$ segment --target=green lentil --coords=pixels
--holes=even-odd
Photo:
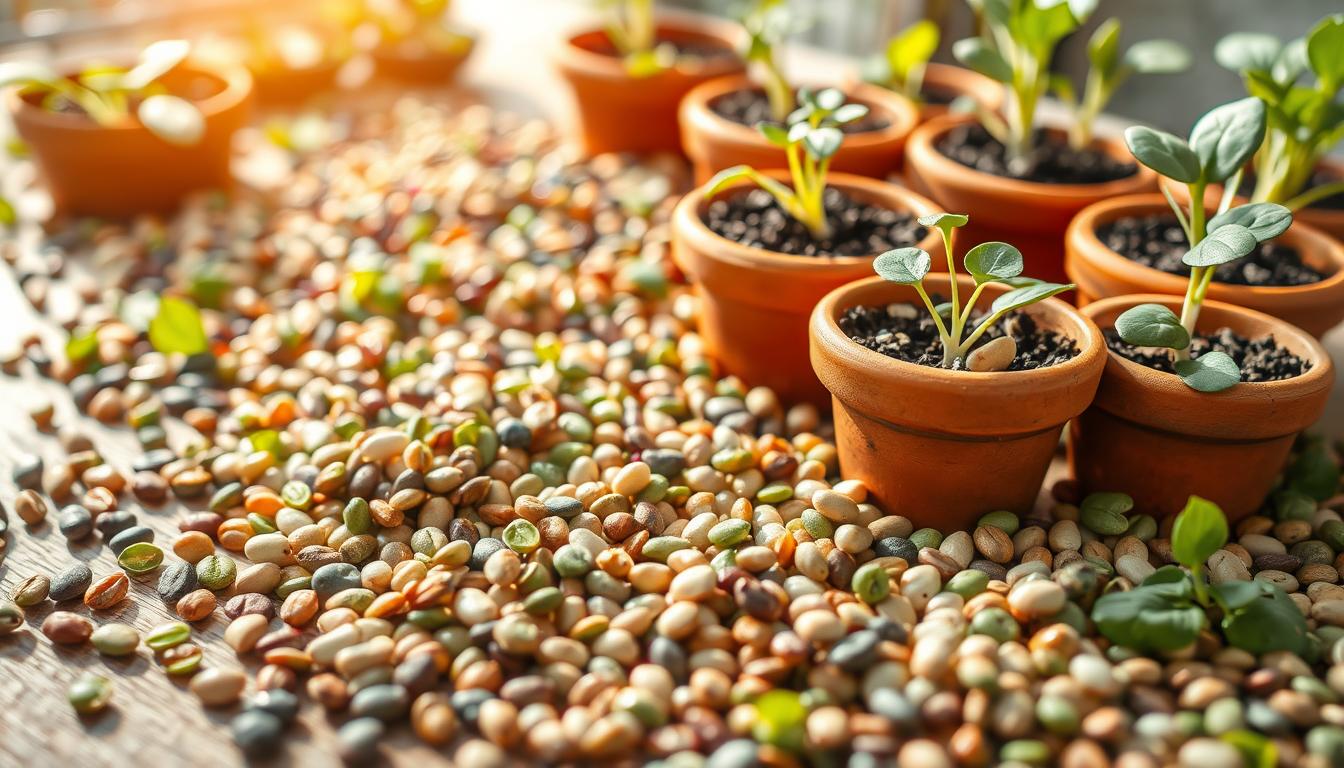
[[[353,534],[357,535],[371,533],[373,526],[370,507],[367,501],[360,497],[356,497],[347,503],[342,513],[342,520],[347,529]]]
[[[919,549],[928,548],[937,548],[941,545],[943,538],[942,533],[932,528],[922,528],[915,531],[909,536],[909,540]]]
[[[652,537],[645,543],[641,550],[641,555],[646,558],[660,562],[665,562],[672,553],[692,546],[690,542],[679,537],[668,536]]]
[[[771,505],[780,504],[792,498],[793,494],[793,488],[787,484],[779,483],[772,483],[764,487],[757,493],[756,498],[758,502]],[[812,514],[818,514],[814,510]]]
[[[727,548],[735,546],[749,538],[751,531],[751,525],[748,521],[736,519],[728,519],[720,522],[713,526],[708,533],[708,537],[711,543],[721,548]]]
[[[987,574],[978,570],[969,569],[958,572],[947,582],[946,587],[948,591],[955,593],[966,599],[970,598],[985,591],[990,580]]]
[[[869,604],[876,604],[887,598],[890,593],[890,580],[885,569],[876,563],[868,563],[857,569],[852,578],[852,590],[860,599]]]
[[[520,518],[512,521],[506,526],[502,534],[502,539],[508,548],[522,555],[528,554],[535,550],[540,544],[540,535],[537,527],[527,520]]]

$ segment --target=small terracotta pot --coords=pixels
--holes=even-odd
[[[906,143],[907,172],[917,188],[950,212],[970,214],[970,222],[959,231],[962,250],[985,241],[1005,241],[1017,247],[1024,254],[1026,275],[1052,281],[1063,281],[1064,234],[1072,218],[1089,204],[1115,196],[1154,190],[1157,176],[1141,164],[1133,176],[1100,184],[1048,184],[1014,180],[974,170],[944,155],[936,146],[943,136],[955,127],[975,120],[966,115],[946,115],[919,126]],[[1097,146],[1115,158],[1134,161],[1127,147],[1120,140],[1098,140]],[[1050,129],[1051,134],[1063,141],[1064,131]]]
[[[153,134],[130,115],[121,125],[101,126],[84,114],[50,112],[24,97],[19,89],[11,89],[7,101],[17,132],[32,151],[58,210],[74,214],[116,217],[172,210],[191,191],[210,188],[226,188],[232,184],[229,168],[232,136],[247,120],[253,85],[250,75],[242,68],[222,69],[190,61],[160,79],[171,92],[189,94],[203,85],[213,89],[211,95],[194,100],[206,120],[201,141],[191,146],[174,145]]]
[[[744,74],[716,79],[698,86],[682,100],[678,115],[685,153],[692,161],[697,185],[705,183],[718,171],[737,164],[745,164],[761,170],[788,167],[785,150],[769,143],[755,127],[741,124],[720,116],[711,106],[720,98],[743,90],[763,90]],[[918,121],[917,109],[908,99],[887,89],[859,82],[846,88],[848,100],[867,106],[872,114],[886,120],[889,125],[879,130],[848,134],[829,165],[832,171],[884,179],[901,169],[905,139]]]
[[[972,70],[954,65],[935,63],[928,63],[925,68],[922,90],[925,94],[931,92],[953,97],[969,96],[990,111],[997,112],[1002,108],[1004,97],[1004,85]],[[943,103],[933,103],[926,101],[918,105],[920,123],[948,114],[950,105]]]
[[[1294,212],[1294,221],[1303,223],[1313,227],[1344,243],[1344,209],[1313,207],[1308,207]],[[1317,164],[1318,171],[1324,171],[1333,181],[1344,180],[1344,160],[1332,157],[1324,157]],[[1162,179],[1161,182],[1179,202],[1186,203],[1189,199],[1189,191],[1186,185]],[[1206,189],[1205,202],[1207,208],[1216,210],[1224,190],[1223,185],[1214,185]],[[1247,203],[1249,198],[1237,196],[1234,203],[1238,205]]]
[[[785,402],[806,401],[825,406],[828,394],[810,370],[807,335],[808,317],[813,307],[829,290],[873,274],[872,257],[812,257],[787,255],[746,246],[717,235],[703,222],[707,203],[702,187],[684,196],[673,213],[673,257],[694,284],[701,298],[697,327],[709,353],[721,362],[725,370],[755,385],[769,386]],[[832,174],[827,182],[855,199],[921,215],[936,212],[932,203],[902,187],[848,174]],[[935,254],[943,248],[937,230],[932,230],[918,245]],[[777,178],[787,179],[785,172],[768,172]]]
[[[475,45],[475,38],[467,38],[468,44],[461,49],[448,51],[403,43],[399,45],[384,45],[373,48],[371,54],[380,75],[407,82],[428,85],[446,85],[452,82],[457,72],[470,55]]]
[[[1000,509],[1024,514],[1033,508],[1065,422],[1083,412],[1091,401],[1106,362],[1104,342],[1096,326],[1063,301],[1050,299],[1024,309],[1043,327],[1062,333],[1078,342],[1080,353],[1068,362],[1031,371],[976,373],[933,368],[895,360],[851,341],[840,328],[837,321],[848,307],[908,302],[924,310],[914,289],[875,277],[837,288],[822,299],[812,314],[810,329],[812,367],[833,396],[835,433],[842,474],[862,480],[873,500],[886,510],[906,516],[916,525],[946,530],[969,528],[980,515]],[[946,274],[925,278],[926,291],[947,296],[950,284]],[[990,284],[979,302],[985,306],[1008,288]],[[974,282],[965,275],[957,277],[962,296],[970,295]]]
[[[1242,383],[1220,393],[1200,393],[1188,387],[1177,377],[1110,354],[1094,404],[1071,425],[1069,452],[1071,468],[1084,491],[1123,491],[1135,499],[1136,511],[1163,516],[1179,513],[1192,493],[1216,502],[1232,521],[1256,512],[1272,489],[1298,433],[1316,422],[1328,401],[1335,371],[1327,352],[1310,334],[1269,315],[1210,300],[1202,308],[1197,329],[1206,332],[1225,327],[1252,338],[1272,335],[1279,344],[1312,364],[1302,376],[1278,382]],[[1113,327],[1115,319],[1125,310],[1143,303],[1160,303],[1180,312],[1181,298],[1149,294],[1105,299],[1088,305],[1081,311],[1103,328]]]
[[[1082,306],[1097,299],[1140,293],[1157,293],[1183,297],[1187,287],[1187,278],[1141,265],[1111,250],[1095,235],[1099,228],[1120,218],[1172,214],[1169,205],[1160,194],[1149,194],[1115,198],[1090,205],[1075,217],[1066,234],[1066,271],[1071,281],[1077,284],[1077,305]],[[1267,313],[1299,327],[1319,337],[1344,319],[1344,246],[1315,229],[1296,222],[1274,242],[1296,249],[1306,263],[1327,276],[1324,280],[1310,285],[1273,287],[1234,285],[1215,282],[1209,285],[1208,298]]]
[[[691,89],[714,78],[744,72],[744,64],[736,54],[739,32],[735,25],[708,18],[680,18],[657,23],[657,38],[660,42],[697,43],[730,50],[734,55],[701,60],[680,61],[672,67],[647,77],[631,77],[620,57],[606,52],[610,45],[606,32],[598,28],[570,37],[555,56],[555,64],[575,94],[579,135],[583,150],[590,155],[606,152],[681,152],[682,143],[677,122],[677,105]]]

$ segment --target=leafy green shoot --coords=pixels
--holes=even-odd
[[[777,56],[778,46],[792,33],[802,28],[805,24],[792,14],[783,0],[754,0],[741,20],[748,34],[748,42],[744,57],[747,62],[758,67],[769,103],[772,119],[782,124],[797,106],[794,89],[784,75]]]
[[[163,40],[151,44],[142,51],[136,65],[129,69],[103,65],[88,66],[75,77],[62,76],[46,65],[25,61],[0,63],[0,87],[19,86],[27,94],[41,97],[41,106],[54,111],[73,104],[98,125],[113,126],[125,123],[134,107],[137,118],[144,127],[167,142],[180,145],[198,144],[204,132],[204,118],[197,107],[189,101],[169,93],[159,80],[186,60],[191,46],[184,40]]]
[[[672,65],[677,54],[673,46],[658,44],[654,15],[654,0],[596,0],[597,4],[609,12],[606,29],[609,40],[624,59],[627,71],[633,76],[642,77],[654,75]]]
[[[826,89],[816,92],[801,88],[798,94],[799,107],[787,117],[787,127],[772,123],[761,123],[756,126],[769,142],[783,149],[787,158],[792,188],[746,165],[733,166],[717,173],[706,186],[705,199],[711,199],[727,187],[744,180],[754,183],[772,195],[786,213],[806,226],[815,239],[824,240],[831,235],[831,225],[827,218],[823,199],[828,168],[832,157],[840,149],[844,136],[840,126],[862,118],[868,113],[864,105],[845,103],[844,94],[837,89]]]
[[[1246,257],[1265,242],[1283,233],[1292,222],[1292,213],[1282,205],[1262,202],[1232,207],[1233,192],[1239,184],[1244,167],[1264,139],[1266,128],[1266,104],[1257,97],[1249,97],[1214,108],[1195,123],[1188,140],[1143,126],[1133,126],[1125,131],[1125,140],[1136,160],[1174,182],[1187,185],[1190,203],[1184,208],[1162,187],[1191,247],[1181,260],[1192,269],[1180,317],[1163,305],[1149,304],[1132,307],[1116,319],[1116,330],[1124,341],[1135,346],[1173,349],[1175,371],[1189,387],[1205,392],[1218,392],[1239,383],[1241,371],[1230,356],[1213,350],[1192,361],[1189,350],[1203,302],[1218,266]],[[1214,184],[1225,184],[1225,192],[1214,216],[1208,219],[1204,204],[1205,190]]]
[[[937,24],[930,20],[925,19],[912,24],[889,40],[883,53],[873,58],[866,66],[868,80],[900,93],[916,103],[922,103],[924,78],[927,64],[940,45],[940,32]]]
[[[1113,18],[1102,23],[1090,38],[1087,51],[1090,64],[1081,100],[1077,97],[1072,82],[1061,74],[1052,77],[1050,87],[1052,92],[1071,109],[1072,119],[1069,129],[1069,144],[1076,149],[1082,149],[1092,144],[1094,123],[1120,86],[1131,76],[1137,74],[1173,74],[1186,70],[1190,64],[1190,56],[1187,50],[1174,41],[1159,39],[1137,42],[1122,53],[1120,46],[1121,23]]]
[[[1255,158],[1256,177],[1251,201],[1277,203],[1295,211],[1344,191],[1344,180],[1307,189],[1318,162],[1344,138],[1344,104],[1339,97],[1344,85],[1344,13],[1325,17],[1304,37],[1284,44],[1271,35],[1259,33],[1234,33],[1223,38],[1215,47],[1214,56],[1219,64],[1241,74],[1249,94],[1262,100],[1267,104],[1268,136]]]
[[[968,215],[940,213],[919,218],[920,225],[938,229],[942,236],[950,281],[950,299],[944,312],[934,305],[922,282],[932,269],[932,259],[929,253],[917,247],[898,248],[877,256],[873,269],[883,278],[899,284],[912,286],[928,309],[938,331],[944,352],[941,366],[951,368],[964,363],[975,343],[1008,313],[1074,288],[1073,284],[1061,285],[1021,277],[1024,265],[1021,251],[1004,242],[983,243],[969,249],[962,264],[975,281],[975,288],[963,303],[957,284],[951,231],[968,223]],[[984,288],[993,282],[1013,287],[993,301],[989,312],[973,329],[969,326],[974,308]]]

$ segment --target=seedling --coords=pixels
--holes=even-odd
[[[1163,305],[1147,304],[1131,308],[1116,319],[1116,330],[1125,342],[1137,346],[1173,349],[1175,371],[1187,385],[1202,392],[1217,392],[1239,383],[1240,371],[1234,360],[1223,352],[1211,351],[1191,360],[1189,350],[1203,302],[1218,266],[1245,257],[1263,243],[1283,233],[1293,221],[1290,210],[1274,203],[1253,203],[1233,208],[1231,204],[1245,165],[1263,141],[1266,129],[1266,103],[1252,96],[1213,109],[1196,122],[1187,141],[1167,133],[1138,125],[1126,129],[1125,139],[1135,159],[1174,182],[1186,184],[1190,193],[1188,211],[1176,202],[1165,185],[1160,185],[1191,246],[1182,259],[1191,271],[1180,317]],[[1206,221],[1204,194],[1209,185],[1227,183],[1215,215]]]
[[[1205,562],[1228,542],[1228,522],[1217,504],[1193,495],[1177,518],[1171,532],[1171,555],[1182,566],[1164,566],[1131,590],[1105,594],[1093,605],[1092,618],[1101,634],[1120,645],[1142,651],[1174,651],[1190,646],[1209,623],[1207,610],[1216,606],[1222,613],[1220,628],[1225,639],[1232,646],[1256,655],[1276,651],[1289,651],[1304,657],[1312,647],[1304,616],[1288,596],[1276,586],[1262,580],[1232,581],[1209,586],[1204,575]]]
[[[1081,26],[1095,8],[1097,0],[970,0],[987,30],[987,36],[959,40],[953,47],[954,56],[967,66],[1006,85],[1013,97],[1006,121],[980,106],[976,112],[985,130],[1005,146],[1009,163],[1020,162],[1033,150],[1037,106],[1041,97],[1052,88],[1074,107],[1074,126],[1070,131],[1070,144],[1081,149],[1092,139],[1092,124],[1121,83],[1133,73],[1179,71],[1188,65],[1188,55],[1177,44],[1167,41],[1150,41],[1133,46],[1122,56],[1119,51],[1119,23],[1112,20],[1102,25],[1089,42],[1089,56],[1092,63],[1081,103],[1075,98],[1071,82],[1050,73],[1050,64],[1058,42]]]
[[[827,218],[823,199],[829,162],[842,144],[844,135],[839,126],[862,118],[868,111],[864,105],[845,103],[844,94],[835,89],[825,89],[815,93],[803,88],[798,95],[800,106],[788,116],[788,128],[772,123],[759,123],[756,127],[770,143],[782,148],[786,153],[793,189],[747,165],[732,166],[717,173],[709,182],[705,195],[708,200],[726,187],[741,180],[753,182],[772,195],[784,211],[807,227],[814,239],[823,240],[830,236],[831,226]]]
[[[1337,99],[1344,86],[1344,13],[1323,18],[1305,37],[1283,44],[1271,35],[1256,33],[1235,33],[1220,40],[1213,52],[1218,63],[1241,74],[1250,94],[1267,102],[1268,136],[1255,159],[1256,179],[1251,201],[1279,203],[1294,211],[1344,191],[1344,180],[1306,190],[1318,162],[1344,137],[1344,107]],[[1314,82],[1298,83],[1307,74],[1314,76]]]
[[[756,64],[762,74],[763,84],[773,118],[782,124],[797,106],[793,88],[785,77],[776,57],[776,47],[798,26],[783,0],[754,0],[741,20],[748,34],[748,44],[744,56],[747,62]]]
[[[181,40],[166,40],[151,44],[143,50],[135,67],[128,69],[103,65],[91,66],[76,76],[63,77],[46,65],[33,62],[7,62],[0,65],[0,87],[18,85],[28,94],[40,96],[42,107],[54,112],[77,108],[99,125],[112,127],[126,123],[133,109],[140,122],[147,129],[167,142],[182,145],[192,145],[199,142],[204,132],[204,117],[193,103],[169,93],[159,80],[185,60],[190,52],[189,43]]]
[[[916,103],[922,102],[923,81],[928,61],[937,50],[940,40],[940,32],[936,23],[926,19],[911,25],[895,36],[889,41],[883,54],[877,57],[868,65],[870,81],[883,85],[902,94]]]
[[[1072,284],[1062,285],[1021,277],[1024,257],[1016,247],[1002,242],[990,242],[979,244],[968,251],[963,262],[965,269],[974,278],[976,286],[965,303],[960,302],[952,245],[952,230],[968,223],[968,215],[940,213],[918,218],[921,225],[938,229],[942,235],[950,280],[950,302],[936,307],[922,284],[932,265],[931,255],[919,248],[908,247],[891,250],[877,257],[873,266],[878,275],[892,282],[913,287],[929,310],[939,334],[943,349],[942,367],[951,368],[964,361],[972,348],[984,333],[1007,314],[1074,288]],[[984,288],[991,283],[1006,284],[1014,288],[995,299],[988,314],[970,333],[966,333],[975,306]]]
[[[596,0],[598,6],[608,11],[609,17],[606,29],[609,40],[623,58],[628,72],[635,77],[651,76],[671,66],[677,56],[674,45],[658,45],[654,17],[654,0]]]
[[[1121,23],[1113,18],[1102,23],[1093,34],[1088,43],[1089,70],[1086,77],[1081,102],[1076,98],[1072,82],[1061,74],[1053,76],[1050,86],[1052,92],[1071,109],[1072,119],[1069,128],[1069,144],[1076,149],[1082,149],[1092,144],[1095,119],[1104,109],[1120,86],[1133,74],[1174,74],[1186,70],[1190,63],[1190,56],[1187,50],[1174,41],[1159,39],[1137,42],[1122,53],[1120,49]]]

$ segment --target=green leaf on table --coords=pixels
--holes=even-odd
[[[1206,560],[1226,543],[1228,535],[1227,521],[1222,511],[1216,504],[1193,494],[1188,500],[1184,509],[1177,517],[1172,528],[1171,539],[1172,556],[1179,563],[1193,570],[1202,567]]]
[[[1227,225],[1239,225],[1247,229],[1258,242],[1264,242],[1278,236],[1288,229],[1292,222],[1292,212],[1284,206],[1272,203],[1253,203],[1232,208],[1212,218],[1207,225],[1208,232],[1212,233]]]
[[[1235,223],[1224,223],[1217,229],[1212,231],[1182,257],[1182,262],[1191,267],[1212,267],[1238,260],[1252,253],[1259,246],[1259,241],[1248,227]]]
[[[1207,620],[1203,609],[1193,602],[1193,587],[1188,578],[1178,569],[1169,566],[1159,570],[1141,585],[1125,592],[1112,592],[1099,597],[1093,607],[1091,618],[1103,636],[1120,645],[1139,650],[1173,651],[1187,647],[1195,641]]]
[[[1289,466],[1286,475],[1286,484],[1292,489],[1308,496],[1317,501],[1323,501],[1332,497],[1337,493],[1340,484],[1341,470],[1331,454],[1329,448],[1324,440],[1319,438],[1311,438]]]
[[[1014,289],[1001,295],[992,302],[991,311],[997,313],[1010,311],[1022,308],[1076,288],[1075,284],[1058,284],[1042,282],[1036,284]]]
[[[1020,275],[1023,269],[1023,256],[1017,248],[1007,243],[999,242],[986,242],[975,246],[967,252],[964,261],[965,268],[970,272],[978,284],[999,280],[1009,279]]]
[[[1013,80],[1013,70],[1001,54],[981,38],[974,37],[957,41],[953,46],[953,55],[960,62],[975,71],[999,82],[1008,83]]]
[[[931,270],[931,257],[926,251],[911,246],[888,251],[878,256],[874,261],[875,272],[884,279],[900,284],[909,285],[919,283]]]
[[[1160,174],[1175,181],[1188,184],[1198,181],[1201,171],[1199,158],[1185,141],[1172,134],[1142,126],[1131,126],[1124,131],[1125,141],[1136,160]]]
[[[1234,359],[1221,351],[1209,351],[1194,359],[1177,361],[1174,366],[1177,374],[1187,386],[1201,392],[1212,393],[1229,389],[1240,382],[1240,370]]]
[[[1338,14],[1324,18],[1307,36],[1306,45],[1307,58],[1313,71],[1322,82],[1338,86],[1344,83],[1344,14]]]
[[[1145,74],[1169,74],[1182,72],[1190,66],[1191,56],[1185,48],[1174,41],[1163,39],[1155,39],[1136,43],[1124,53],[1124,63],[1136,73]]]
[[[1223,635],[1230,645],[1256,655],[1277,651],[1288,651],[1304,657],[1311,647],[1305,618],[1294,602],[1277,586],[1257,579],[1249,581],[1234,581],[1212,586],[1212,593],[1225,614],[1221,624]]]
[[[1257,97],[1248,97],[1213,108],[1198,120],[1191,131],[1189,144],[1199,159],[1204,181],[1211,183],[1223,182],[1242,169],[1262,143],[1266,129],[1266,103]]]
[[[1229,34],[1220,39],[1214,48],[1214,60],[1223,67],[1236,72],[1251,70],[1267,71],[1273,66],[1281,46],[1280,41],[1271,35],[1262,33],[1238,32]]]
[[[1143,304],[1128,309],[1115,320],[1115,328],[1122,340],[1131,345],[1142,347],[1158,347],[1172,349],[1184,349],[1189,345],[1190,337],[1188,332],[1181,323],[1179,317],[1167,306],[1155,304]]]
[[[149,339],[154,348],[161,353],[180,353],[188,355],[199,354],[208,351],[208,340],[205,333],[200,313],[194,304],[189,301],[171,296],[165,296],[160,299],[158,311],[149,323],[148,332]]]

